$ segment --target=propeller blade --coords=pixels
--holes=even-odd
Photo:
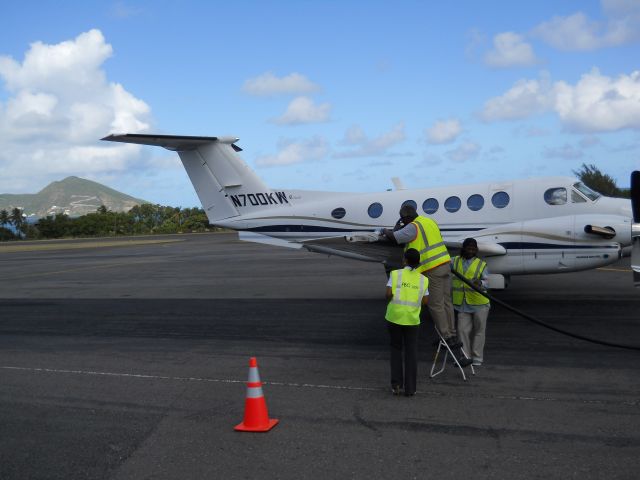
[[[633,271],[634,286],[640,288],[640,171],[632,171],[631,178],[630,191],[633,220],[631,231],[632,240],[631,263],[631,267]]]
[[[633,219],[634,223],[640,223],[640,171],[633,171],[631,175],[631,180],[630,187],[632,209],[633,215]]]
[[[635,287],[640,288],[640,236],[637,236],[632,239],[633,245],[631,255],[631,267],[633,271],[633,278]]]

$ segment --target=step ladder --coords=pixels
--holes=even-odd
[[[438,336],[438,346],[433,361],[430,373],[430,379],[444,372],[447,365],[447,360],[450,355],[454,363],[460,371],[464,381],[467,381],[467,377],[455,354],[454,354],[453,350],[459,350],[462,357],[468,359],[470,358],[464,350],[462,346],[452,349],[446,342],[436,327],[435,330]],[[441,366],[439,370],[435,371],[441,351],[444,352]],[[475,371],[472,364],[470,366],[472,375],[475,375]]]

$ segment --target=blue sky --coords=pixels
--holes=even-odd
[[[391,177],[400,177],[408,188],[568,174],[585,163],[593,163],[627,187],[631,170],[640,168],[640,0],[507,2],[509,1],[460,2],[299,1],[242,1],[12,2],[3,6],[0,26],[0,193],[34,193],[52,181],[74,175],[98,181],[124,192],[164,205],[196,206],[199,202],[176,155],[161,149],[99,142],[109,132],[239,136],[243,157],[271,187],[340,191],[376,191],[392,188]]]

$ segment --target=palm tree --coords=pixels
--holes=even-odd
[[[23,227],[24,221],[21,209],[16,207],[12,209],[10,216],[10,221],[14,226],[19,233]]]
[[[9,220],[9,215],[7,211],[8,210],[2,209],[0,212],[0,226],[3,226],[9,223],[10,219]]]

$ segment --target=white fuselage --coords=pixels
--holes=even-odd
[[[621,249],[631,244],[631,206],[628,200],[600,196],[593,200],[573,186],[579,181],[569,177],[547,178],[424,189],[390,191],[375,193],[344,193],[280,190],[279,205],[253,205],[253,211],[243,215],[243,204],[259,203],[255,197],[236,200],[239,216],[216,222],[220,226],[242,231],[249,231],[292,242],[304,242],[321,238],[342,237],[379,228],[390,228],[397,222],[400,205],[409,200],[416,202],[418,214],[427,215],[438,223],[445,241],[458,242],[467,237],[475,237],[480,243],[501,245],[507,254],[486,257],[492,272],[506,274],[545,273],[582,270],[609,264],[618,259]],[[607,238],[585,232],[585,225],[613,228],[615,234]]]

